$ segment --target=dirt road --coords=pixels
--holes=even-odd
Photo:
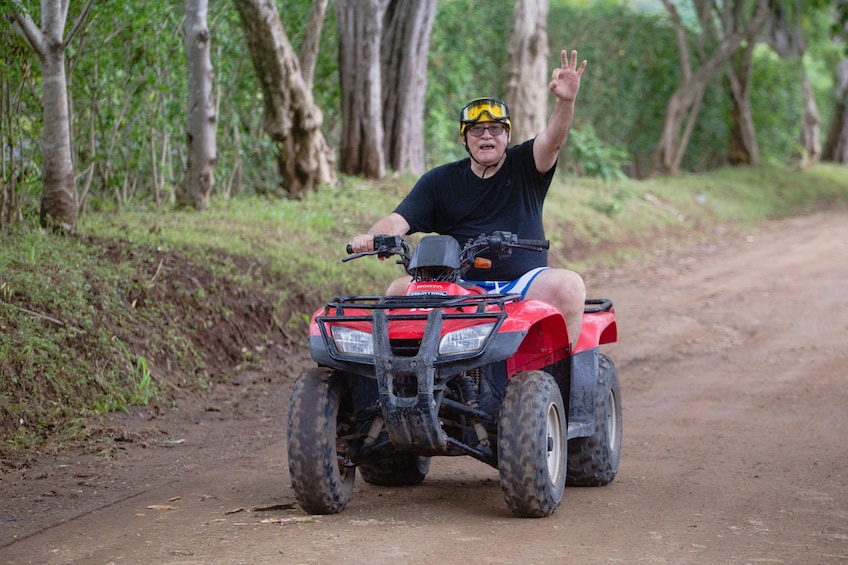
[[[607,349],[620,373],[624,406],[624,444],[620,474],[609,487],[567,488],[562,506],[550,519],[514,519],[503,503],[496,470],[468,458],[436,459],[422,486],[406,489],[372,487],[359,480],[350,506],[340,515],[310,517],[295,506],[286,470],[284,427],[289,381],[263,372],[245,373],[196,405],[182,411],[115,416],[111,423],[119,440],[83,456],[58,456],[23,471],[6,472],[0,478],[0,563],[369,563],[578,564],[603,563],[736,564],[761,563],[848,563],[848,214],[835,212],[777,222],[745,236],[735,236],[679,254],[658,254],[650,263],[586,275],[591,295],[615,299],[620,342]]]

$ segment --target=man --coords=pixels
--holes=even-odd
[[[548,87],[556,100],[546,128],[535,138],[509,149],[511,123],[506,103],[491,98],[474,100],[464,107],[460,116],[460,134],[470,158],[437,167],[425,173],[393,213],[378,220],[366,233],[354,237],[352,247],[355,252],[373,251],[373,236],[377,234],[402,235],[420,232],[452,235],[462,246],[470,238],[497,230],[513,232],[523,239],[545,239],[542,218],[543,203],[554,174],[560,149],[566,141],[573,119],[575,102],[586,61],[577,66],[577,52],[572,50],[570,60],[565,49],[561,53],[561,67],[554,70]],[[575,344],[580,333],[586,292],[582,277],[573,271],[547,267],[547,254],[515,249],[511,257],[495,261],[489,270],[470,269],[464,279],[477,283],[492,293],[521,293],[523,298],[541,300],[557,307],[564,315],[571,345]],[[387,294],[403,294],[411,279],[404,277],[392,283]]]

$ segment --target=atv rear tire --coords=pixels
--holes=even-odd
[[[372,462],[364,463],[359,466],[360,475],[367,483],[380,486],[408,486],[420,484],[425,478],[430,466],[431,457],[419,456],[410,452],[397,451],[388,456],[380,458]]]
[[[521,517],[543,517],[553,514],[560,504],[565,489],[567,460],[566,415],[560,390],[552,376],[542,371],[527,371],[514,375],[508,383],[500,411],[498,426],[498,463],[501,485],[505,501],[512,512]]]
[[[305,512],[316,514],[333,514],[343,510],[351,498],[355,477],[355,467],[340,466],[339,461],[347,458],[347,444],[343,439],[348,429],[346,403],[346,389],[342,379],[335,375],[333,371],[325,368],[313,368],[304,372],[297,380],[292,389],[288,419],[287,443],[290,479],[298,502]]]
[[[595,393],[594,412],[595,432],[592,436],[571,439],[568,446],[568,484],[578,486],[603,486],[612,482],[618,472],[621,454],[622,410],[619,379],[613,363],[606,355],[600,354],[598,382]]]

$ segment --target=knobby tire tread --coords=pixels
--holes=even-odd
[[[355,477],[355,468],[339,468],[337,446],[338,416],[345,389],[342,379],[336,378],[332,370],[321,368],[313,368],[304,372],[295,383],[291,393],[287,432],[288,439],[287,444],[290,479],[298,502],[306,512],[314,514],[333,514],[343,510],[351,498]]]
[[[568,484],[574,486],[605,486],[613,481],[619,469],[621,444],[621,401],[619,381],[614,364],[608,356],[600,354],[598,384],[594,401],[595,432],[592,436],[576,438],[569,441],[568,454]],[[605,425],[606,415],[606,392],[612,387],[615,393],[617,401],[618,442],[616,451],[610,449]]]
[[[553,514],[560,504],[565,486],[565,457],[563,456],[561,477],[555,484],[548,478],[547,459],[546,422],[548,405],[552,401],[558,404],[563,424],[566,416],[559,387],[551,376],[541,371],[528,371],[513,376],[508,385],[500,413],[498,428],[498,464],[504,499],[512,512],[521,517],[543,517]],[[561,430],[563,452],[568,448],[564,438],[565,430]]]

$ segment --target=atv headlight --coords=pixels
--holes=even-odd
[[[445,334],[440,341],[439,350],[439,354],[444,355],[473,352],[479,350],[494,327],[495,323],[488,323],[468,327]]]
[[[331,329],[332,336],[338,350],[344,353],[355,355],[373,355],[374,350],[372,336],[372,334],[342,326],[333,326]]]

